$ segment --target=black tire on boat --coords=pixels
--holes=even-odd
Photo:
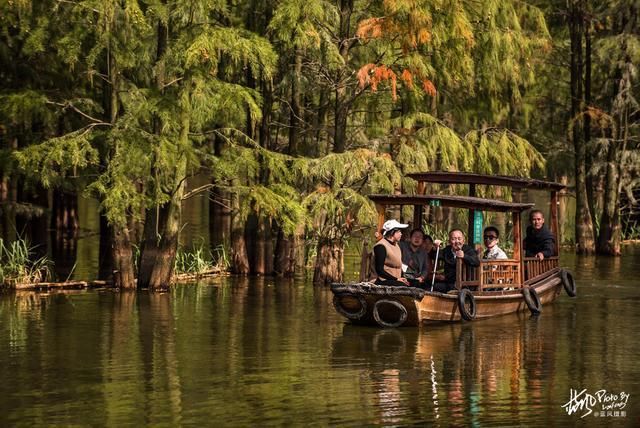
[[[473,320],[476,316],[476,304],[475,299],[473,295],[470,290],[465,288],[460,290],[458,297],[458,303],[460,312],[463,319],[469,321]]]
[[[527,306],[533,315],[537,315],[541,313],[542,309],[542,305],[540,300],[535,289],[531,288],[524,288],[522,291],[525,302]]]
[[[379,299],[375,304],[373,310],[373,316],[375,320],[380,326],[390,328],[400,327],[406,320],[408,316],[407,310],[400,302],[393,300],[383,299]],[[379,307],[383,305],[389,305],[393,306],[398,310],[400,314],[399,318],[395,321],[389,321],[383,320],[380,314]]]
[[[571,272],[567,269],[563,269],[561,273],[561,277],[564,288],[567,294],[571,297],[576,297],[577,294],[575,281]]]
[[[341,314],[347,318],[351,320],[358,320],[362,318],[365,314],[367,310],[367,306],[366,301],[363,296],[349,293],[343,293],[334,295],[333,300],[333,304],[337,312]],[[343,306],[342,301],[343,297],[347,297],[355,299],[359,302],[360,306],[359,310],[353,312],[348,310]]]

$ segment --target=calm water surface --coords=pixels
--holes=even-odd
[[[0,425],[193,425],[248,426],[281,425],[574,426],[640,426],[640,347],[636,332],[640,323],[640,283],[637,278],[640,248],[634,248],[631,255],[617,259],[563,257],[563,264],[573,268],[578,280],[578,297],[572,300],[564,294],[535,319],[523,313],[484,321],[413,329],[382,330],[348,325],[332,308],[330,291],[296,280],[219,278],[210,284],[178,286],[172,293],[155,295],[89,291],[61,294],[8,294],[0,296],[0,396]],[[630,393],[624,416],[585,416],[585,408],[571,415],[561,406],[569,401],[571,388],[594,395],[599,390]]]

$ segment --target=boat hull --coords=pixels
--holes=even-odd
[[[387,287],[366,284],[333,284],[334,305],[339,305],[338,311],[357,324],[380,325],[379,318],[393,326],[404,317],[398,304],[403,306],[407,318],[399,325],[404,326],[418,326],[422,324],[434,322],[454,322],[463,320],[460,310],[458,293],[446,294],[426,291],[409,287]],[[516,312],[529,310],[521,290],[473,292],[476,306],[476,314],[474,320],[484,319]],[[528,286],[535,291],[543,307],[554,301],[561,293],[563,289],[561,270],[556,269]],[[398,302],[394,304],[388,302]]]

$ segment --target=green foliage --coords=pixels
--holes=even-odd
[[[471,145],[473,153],[473,171],[484,174],[508,175],[528,177],[534,169],[543,169],[545,165],[544,158],[528,141],[508,130],[491,129],[486,131],[472,131],[465,136],[465,140]]]
[[[79,169],[85,168],[98,163],[98,152],[91,144],[89,130],[79,130],[60,137],[53,138],[41,144],[30,146],[20,152],[16,152],[15,156],[21,169],[32,176],[38,177],[41,182],[45,187],[60,184],[61,180],[69,176],[69,174],[75,175]]]
[[[314,237],[320,241],[338,241],[345,243],[356,225],[370,225],[375,222],[376,213],[372,203],[365,195],[373,193],[389,193],[400,184],[400,173],[389,156],[365,149],[336,154],[331,154],[322,158],[299,162],[296,166],[307,182],[316,188],[303,198],[302,203],[312,220]]]

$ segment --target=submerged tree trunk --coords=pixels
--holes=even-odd
[[[237,194],[231,196],[232,203],[231,226],[231,269],[233,273],[245,275],[249,273],[249,263],[248,256],[244,234],[245,230],[245,223],[239,212],[239,203]]]
[[[150,288],[155,291],[165,290],[170,286],[178,244],[179,233],[181,226],[181,211],[187,173],[187,157],[185,152],[181,151],[175,165],[173,181],[174,188],[170,201],[163,205],[147,211],[145,224],[144,239],[141,250],[138,284],[139,288]],[[187,85],[183,90],[183,97],[180,134],[178,143],[179,147],[184,147],[188,144],[190,124],[189,93],[190,89]]]
[[[343,280],[344,264],[344,247],[338,243],[325,241],[318,243],[316,260],[315,265],[313,283],[317,285],[329,284],[333,282],[340,282]]]
[[[628,98],[631,91],[631,64],[626,64],[625,70],[621,70],[621,77],[618,82],[618,93],[615,100],[619,106],[617,112],[618,120],[617,128],[608,147],[606,175],[603,211],[598,239],[597,253],[617,256],[621,255],[621,248],[622,234],[620,212],[620,202],[622,167],[622,157],[626,149],[629,136],[629,107],[631,103]],[[623,44],[623,49],[626,49],[626,44]]]
[[[107,219],[104,213],[100,213],[99,225],[100,229],[99,248],[99,255],[98,278],[103,280],[110,279],[113,271],[113,261],[112,240],[113,232],[112,228],[108,223]]]
[[[113,226],[111,239],[112,245],[113,277],[114,286],[123,289],[135,289],[135,276],[134,272],[132,244],[128,227]]]
[[[275,249],[274,262],[274,266],[273,270],[276,275],[281,276],[292,276],[295,272],[295,258],[296,254],[295,247],[295,239],[293,236],[285,235],[283,231],[279,229]]]
[[[255,250],[253,268],[253,272],[258,275],[271,274],[266,269],[266,265],[267,245],[270,243],[267,238],[267,226],[264,219],[258,217],[257,222],[257,227],[255,235]]]
[[[592,218],[588,200],[586,182],[586,148],[583,139],[583,121],[577,116],[584,111],[582,54],[583,24],[583,16],[582,3],[578,0],[573,0],[571,5],[570,22],[571,52],[571,96],[572,140],[575,152],[576,207],[575,232],[576,252],[586,254],[593,253],[595,249],[595,243]]]
[[[619,184],[620,178],[618,174],[618,167],[614,162],[616,149],[611,144],[607,161],[607,167],[605,191],[603,212],[598,236],[597,249],[598,254],[612,255],[617,256],[621,255],[621,229],[619,209]]]

